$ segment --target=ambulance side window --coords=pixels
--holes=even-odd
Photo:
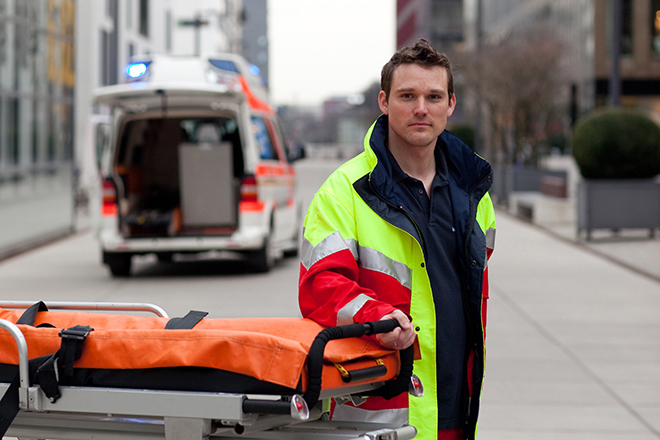
[[[263,118],[254,116],[251,118],[252,124],[252,129],[260,149],[260,158],[266,160],[278,160],[274,145],[267,127],[266,123]]]

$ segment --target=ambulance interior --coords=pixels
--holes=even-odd
[[[229,235],[237,228],[240,183],[244,175],[243,153],[237,119],[231,115],[206,117],[163,117],[159,114],[155,117],[130,118],[124,122],[119,137],[119,145],[115,157],[114,178],[117,189],[120,229],[124,237],[160,237],[182,235]]]

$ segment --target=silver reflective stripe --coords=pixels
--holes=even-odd
[[[411,280],[412,278],[412,270],[402,263],[396,261],[386,256],[382,253],[374,249],[363,247],[359,247],[359,266],[366,269],[383,273],[397,280],[400,284],[408,289],[412,288]]]
[[[332,421],[366,422],[388,424],[403,425],[408,423],[408,408],[376,410],[366,410],[346,405],[337,405],[333,413]]]
[[[487,249],[491,249],[492,250],[494,249],[495,241],[496,229],[494,228],[489,228],[486,232],[486,245]],[[484,268],[488,268],[488,254],[486,254],[484,263]]]
[[[495,228],[489,228],[486,232],[486,242],[487,248],[492,249],[494,249],[495,242],[496,230]]]
[[[304,237],[301,250],[301,262],[306,269],[309,269],[312,265],[326,257],[342,250],[349,249],[360,267],[369,270],[380,272],[389,276],[397,280],[400,284],[408,289],[412,289],[412,270],[402,263],[396,261],[386,256],[382,253],[374,249],[365,247],[359,247],[356,239],[343,239],[337,230],[335,231],[314,247],[310,241]]]
[[[326,257],[335,253],[346,249],[350,250],[356,260],[358,257],[356,240],[352,239],[344,240],[337,230],[328,236],[317,245],[313,246],[311,242],[304,237],[304,230],[303,232],[303,241],[301,249],[301,262],[306,269],[309,269],[312,265]]]
[[[361,294],[349,302],[340,309],[337,314],[337,325],[347,325],[355,323],[353,319],[355,315],[362,307],[367,301],[373,300],[374,299],[365,294]]]

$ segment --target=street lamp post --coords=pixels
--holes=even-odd
[[[622,4],[621,0],[612,0],[612,52],[612,70],[610,80],[610,102],[612,106],[618,106],[620,101],[620,96],[621,92],[620,87],[620,60],[621,44],[622,22]]]
[[[209,24],[209,21],[201,18],[201,17],[198,13],[193,20],[179,20],[178,25],[184,27],[194,27],[195,35],[195,55],[199,57],[200,53],[201,41],[200,28]]]

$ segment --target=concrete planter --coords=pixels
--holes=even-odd
[[[615,231],[622,229],[649,229],[652,238],[656,228],[660,228],[660,182],[652,179],[617,179],[597,180],[585,179],[579,183],[577,196],[578,236],[585,230],[587,240],[591,239],[591,231],[595,229],[609,229]]]
[[[493,171],[494,175],[493,180],[493,185],[489,191],[490,195],[497,201],[507,201],[512,193],[519,192],[540,192],[543,185],[543,179],[549,177],[554,177],[566,180],[567,176],[567,171],[541,169],[528,166],[499,165],[493,165]]]

